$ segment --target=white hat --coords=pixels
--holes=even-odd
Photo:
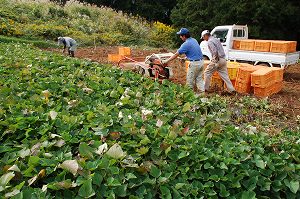
[[[210,34],[209,30],[205,30],[203,31],[202,31],[201,35],[201,39],[203,39],[203,38],[206,34]]]

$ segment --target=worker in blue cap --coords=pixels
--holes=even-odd
[[[181,54],[185,54],[187,59],[190,61],[187,74],[186,81],[186,83],[192,90],[194,87],[195,82],[199,93],[201,93],[205,91],[204,86],[204,81],[202,77],[203,69],[203,62],[204,64],[202,52],[199,44],[197,40],[191,37],[189,30],[186,28],[181,28],[179,32],[177,32],[177,36],[178,34],[183,42],[184,42],[174,55],[164,62],[166,64],[176,58]]]

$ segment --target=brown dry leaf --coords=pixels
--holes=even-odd
[[[70,172],[75,176],[77,174],[79,167],[79,165],[76,160],[68,160],[64,161],[61,165],[60,163],[59,168],[65,169],[66,170]]]

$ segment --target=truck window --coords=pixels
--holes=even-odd
[[[227,36],[229,30],[228,29],[225,29],[221,30],[216,30],[213,34],[213,36],[219,39],[222,43],[226,42]]]
[[[233,37],[244,37],[245,36],[245,32],[244,29],[234,29],[233,32]]]

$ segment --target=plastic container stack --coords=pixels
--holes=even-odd
[[[275,68],[271,67],[273,68],[262,68],[256,71],[251,74],[251,84],[254,88],[254,95],[258,96],[259,97],[265,97],[269,96],[278,92],[282,89],[283,83],[283,69],[279,68]]]
[[[289,53],[296,52],[297,41],[289,41],[269,40],[258,40],[246,39],[244,40],[234,40],[233,43],[233,49],[251,51],[265,52],[282,53]]]
[[[124,56],[130,56],[131,54],[131,49],[128,47],[119,47],[118,52],[118,54],[108,54],[108,61],[111,62],[119,62],[120,60],[124,58]]]
[[[251,92],[251,73],[255,72],[255,71],[264,67],[265,66],[247,66],[245,67],[239,67],[238,70],[235,84],[235,88],[237,92],[246,94]]]

